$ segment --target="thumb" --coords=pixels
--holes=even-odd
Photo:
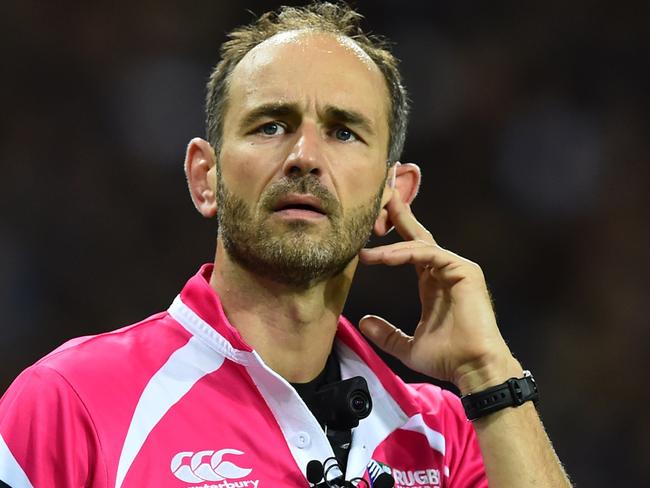
[[[363,334],[383,351],[397,358],[407,364],[413,338],[394,326],[384,319],[380,317],[372,315],[367,315],[362,318],[359,323],[359,328]]]

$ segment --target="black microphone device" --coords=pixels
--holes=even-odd
[[[359,425],[359,421],[369,416],[372,409],[372,402],[366,380],[362,377],[358,376],[326,385],[316,392],[314,406],[316,410],[315,417],[324,422],[328,429],[337,430],[343,430],[355,428]]]

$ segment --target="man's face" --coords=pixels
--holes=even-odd
[[[289,285],[305,286],[328,278],[342,271],[367,241],[380,206],[387,174],[388,115],[388,96],[383,76],[374,63],[353,43],[320,33],[292,32],[278,35],[261,44],[248,53],[232,73],[218,168],[217,189],[221,240],[229,256],[250,271]]]

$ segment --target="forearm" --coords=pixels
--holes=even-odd
[[[483,457],[490,488],[560,488],[572,486],[553,448],[533,403],[529,401],[518,407],[510,407],[487,415],[473,422]],[[487,386],[493,386],[513,376],[521,377],[521,367],[514,360],[510,365],[510,374],[497,381],[490,381]]]
[[[559,488],[572,486],[555,452],[532,402],[529,402],[517,408],[509,408],[496,412],[474,422],[476,432],[483,456],[490,488],[524,488],[528,487],[543,488]]]

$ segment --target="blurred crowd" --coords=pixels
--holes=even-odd
[[[403,160],[420,164],[424,183],[413,209],[442,245],[482,264],[490,285],[502,332],[523,364],[534,372],[541,389],[540,411],[559,454],[578,487],[650,486],[650,476],[642,461],[650,459],[650,396],[643,382],[650,365],[649,291],[650,207],[650,4],[645,2],[511,1],[399,2],[395,0],[356,1],[372,31],[392,39],[414,106]],[[217,222],[200,219],[188,198],[182,168],[185,146],[191,137],[203,134],[204,84],[228,30],[258,14],[287,2],[253,0],[239,1],[46,2],[22,0],[4,3],[0,23],[3,74],[0,78],[0,307],[4,315],[0,325],[0,394],[21,370],[71,337],[102,332],[134,322],[167,307],[188,277],[213,256]],[[354,322],[367,313],[380,314],[411,332],[419,318],[415,278],[411,270],[361,267],[345,312]],[[424,380],[387,358],[406,380]]]

